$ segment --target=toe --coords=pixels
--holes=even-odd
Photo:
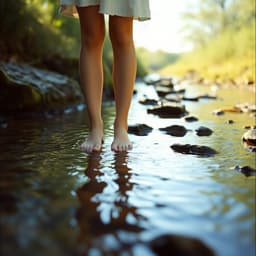
[[[98,144],[93,147],[93,151],[97,152],[101,150],[101,145]]]

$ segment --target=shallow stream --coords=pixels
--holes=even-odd
[[[147,247],[147,242],[163,234],[182,235],[199,239],[217,255],[230,256],[255,256],[255,176],[247,177],[233,169],[235,165],[255,167],[255,154],[244,149],[241,143],[241,138],[245,125],[253,125],[256,119],[247,113],[227,113],[219,117],[212,114],[213,110],[223,107],[232,107],[237,103],[254,102],[253,92],[231,89],[216,90],[218,100],[201,100],[197,102],[184,102],[188,111],[199,118],[198,122],[188,123],[181,119],[163,119],[147,113],[148,106],[140,105],[137,101],[145,94],[151,97],[156,97],[153,87],[137,82],[136,87],[138,92],[134,97],[130,114],[129,124],[144,123],[154,128],[148,136],[129,135],[135,146],[130,153],[113,153],[110,149],[113,134],[112,129],[114,106],[110,104],[104,106],[103,113],[105,124],[105,140],[102,152],[88,155],[80,151],[79,146],[87,134],[87,119],[84,111],[46,118],[29,119],[25,117],[8,120],[7,126],[0,128],[0,201],[0,254],[5,256],[20,255],[63,255],[127,255],[146,256],[156,255]],[[212,157],[202,157],[175,153],[169,146],[175,143],[206,145],[218,150],[218,154]],[[157,129],[174,124],[180,124],[192,130],[183,137],[174,137],[165,134]],[[214,132],[210,137],[198,137],[193,131],[200,126],[210,127]],[[210,88],[201,86],[188,86],[188,91],[192,94],[209,92]],[[231,119],[235,122],[231,124],[225,122]]]

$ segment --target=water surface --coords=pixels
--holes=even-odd
[[[162,234],[175,234],[189,236],[200,239],[218,255],[228,256],[255,255],[255,177],[247,177],[231,168],[236,165],[248,165],[255,168],[255,154],[245,150],[241,143],[241,137],[244,132],[243,125],[254,125],[255,119],[247,113],[240,114],[230,113],[220,116],[212,116],[212,111],[221,107],[232,107],[235,103],[254,102],[253,93],[248,91],[235,91],[224,89],[217,91],[218,100],[202,100],[198,102],[184,102],[189,112],[199,118],[199,122],[187,123],[182,119],[162,119],[146,113],[147,107],[137,103],[144,93],[151,97],[156,97],[153,87],[137,82],[138,93],[134,97],[130,114],[129,124],[144,123],[154,128],[148,136],[141,137],[133,135],[129,136],[134,144],[134,150],[127,153],[114,153],[110,150],[113,134],[112,129],[114,107],[111,103],[102,108],[105,124],[105,140],[102,152],[88,155],[80,151],[79,146],[88,132],[88,121],[84,111],[45,118],[29,119],[25,117],[8,120],[8,128],[0,128],[0,161],[1,167],[0,178],[0,237],[1,255],[150,255],[154,255],[145,244]],[[169,146],[175,143],[187,143],[210,146],[219,152],[216,156],[208,158],[174,153]],[[188,132],[183,138],[166,135],[157,129],[174,124],[180,124],[192,130],[204,125],[215,131],[211,137],[198,137],[194,132]],[[189,86],[188,91],[192,94],[209,92],[209,87]],[[226,124],[229,119],[234,120],[234,124]]]

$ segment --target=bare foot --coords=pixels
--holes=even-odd
[[[93,129],[89,134],[87,138],[84,143],[81,144],[81,149],[85,152],[89,153],[94,152],[99,152],[101,149],[103,141],[103,134],[102,129]]]
[[[122,152],[127,151],[132,149],[132,144],[129,139],[128,137],[128,133],[127,133],[126,129],[122,128],[120,129],[115,129],[114,135],[114,139],[112,144],[111,147],[112,150],[118,152]]]

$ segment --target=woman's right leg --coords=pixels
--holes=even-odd
[[[101,115],[101,108],[103,85],[103,73],[102,54],[105,35],[105,29],[104,16],[99,13],[99,6],[90,6],[88,7],[77,7],[80,20],[81,41],[80,64],[80,78],[82,87],[84,94],[90,121],[90,132],[86,140],[81,146],[82,150],[87,152],[100,151],[103,138],[103,123]]]

